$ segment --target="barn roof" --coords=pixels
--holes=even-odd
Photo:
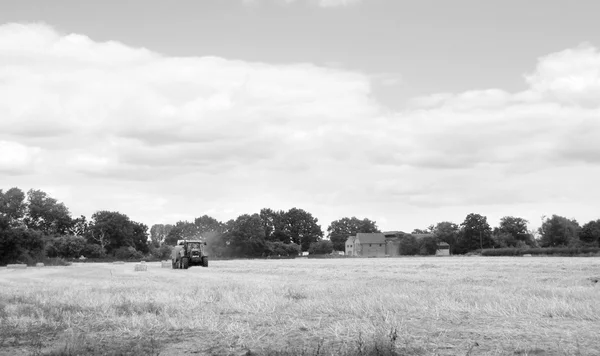
[[[385,243],[385,235],[382,233],[357,233],[356,238],[359,240],[361,244],[364,243]]]

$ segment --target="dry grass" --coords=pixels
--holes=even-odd
[[[188,270],[161,269],[161,263],[147,263],[147,273],[136,273],[132,264],[76,264],[72,266],[19,270],[0,269],[0,354],[13,355],[143,354],[178,355],[192,352],[197,355],[223,354],[240,355],[325,355],[336,354],[361,355],[600,355],[598,336],[600,328],[600,283],[595,283],[600,275],[600,258],[423,257],[423,258],[212,261],[209,268],[193,267]]]

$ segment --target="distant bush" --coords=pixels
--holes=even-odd
[[[116,258],[125,260],[128,259],[139,259],[143,257],[143,254],[135,249],[134,247],[128,246],[123,246],[114,251],[114,255]]]
[[[40,262],[44,263],[45,266],[67,266],[71,265],[71,262],[69,262],[62,258],[54,257],[56,258],[43,258]]]
[[[99,258],[104,256],[105,254],[105,250],[104,252],[100,245],[91,243],[87,243],[89,244],[86,244],[81,252],[81,254],[87,258]]]
[[[331,241],[329,240],[320,240],[322,241],[315,242],[310,244],[309,251],[309,255],[318,254],[331,254],[333,251],[333,245]]]
[[[417,240],[415,236],[412,235],[408,235],[403,237],[400,241],[399,245],[399,249],[400,255],[409,255],[413,256],[419,254],[420,249],[420,245],[418,240]]]
[[[75,258],[81,256],[82,252],[86,246],[86,241],[83,237],[68,235],[49,238],[51,239],[47,240],[46,247],[46,254],[48,257]]]
[[[172,246],[165,244],[164,244],[157,248],[153,247],[150,248],[150,252],[151,256],[152,257],[159,260],[167,260],[171,258]]]
[[[286,244],[282,242],[278,241],[267,241],[265,244],[265,256],[297,256],[300,250],[300,246],[294,243]]]
[[[554,247],[550,248],[509,248],[487,249],[481,251],[481,256],[521,256],[525,254],[538,255],[572,256],[595,254],[600,254],[600,248],[596,247],[582,247],[578,248],[564,247]]]

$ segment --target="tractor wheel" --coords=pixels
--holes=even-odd
[[[201,262],[203,267],[208,267],[208,259],[207,257],[203,257]]]
[[[187,258],[183,258],[182,261],[182,268],[184,269],[188,269],[189,267],[189,259]]]

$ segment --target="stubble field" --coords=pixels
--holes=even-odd
[[[134,264],[76,264],[66,267],[48,267],[19,270],[0,269],[0,355],[296,355],[600,355],[600,258],[543,258],[424,257],[420,258],[257,260],[211,261],[209,268],[195,267],[185,270],[162,269],[159,263],[149,263],[147,272],[134,272]]]

